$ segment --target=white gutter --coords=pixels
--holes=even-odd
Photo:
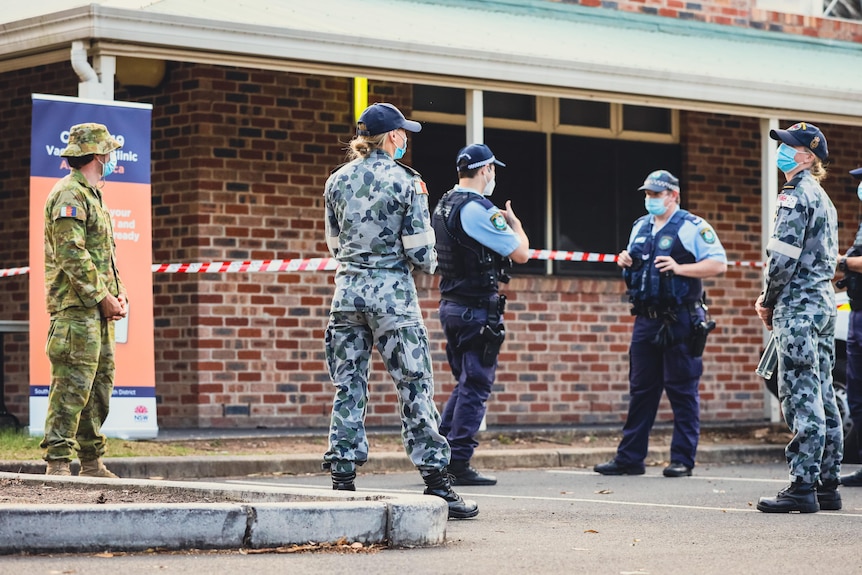
[[[92,83],[99,83],[99,78],[95,71],[90,65],[87,58],[87,51],[82,41],[73,41],[71,51],[71,64],[73,69],[76,73],[83,84]]]
[[[70,60],[73,69],[81,81],[78,87],[78,95],[82,98],[100,100],[114,100],[114,81],[116,62],[115,56],[102,56],[97,54],[94,59],[100,72],[98,72],[89,64],[87,51],[83,41],[72,41],[71,56]]]

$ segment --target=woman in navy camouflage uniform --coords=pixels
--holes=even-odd
[[[425,493],[438,496],[448,501],[450,518],[470,518],[479,512],[475,502],[465,501],[452,490],[446,470],[450,456],[450,445],[438,430],[440,417],[433,399],[433,379],[427,331],[422,318],[412,272],[415,267],[432,274],[437,266],[434,231],[431,226],[426,187],[417,171],[398,162],[407,149],[407,132],[420,132],[421,124],[407,120],[392,104],[380,103],[368,107],[359,118],[356,137],[351,141],[351,161],[335,170],[325,185],[326,238],[329,249],[339,263],[326,336],[326,358],[331,379],[336,388],[331,420],[329,449],[324,456],[324,468],[331,471],[333,490],[355,490],[356,467],[366,462],[369,452],[364,425],[368,396],[368,373],[373,347],[377,347],[397,388],[404,448],[426,483]]]
[[[826,139],[817,126],[803,122],[792,125],[786,130],[771,130],[770,137],[781,142],[776,163],[787,179],[778,197],[774,231],[767,245],[767,266],[765,272],[765,289],[756,301],[755,309],[764,324],[776,336],[778,355],[778,391],[784,418],[794,435],[785,451],[790,473],[790,485],[772,498],[761,498],[756,507],[761,511],[773,513],[806,512],[841,509],[841,499],[837,490],[843,447],[843,434],[832,382],[836,304],[832,282],[838,257],[836,209],[819,182],[827,175],[823,163],[828,156]]]

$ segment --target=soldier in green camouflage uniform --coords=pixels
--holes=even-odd
[[[436,270],[437,259],[425,185],[416,171],[395,161],[403,156],[407,146],[407,131],[420,132],[421,124],[407,120],[392,104],[373,104],[360,115],[356,136],[351,142],[351,161],[335,170],[325,185],[326,237],[328,248],[339,263],[325,341],[325,351],[329,373],[336,390],[332,411],[328,450],[324,456],[324,468],[330,470],[334,489],[355,490],[356,468],[368,459],[368,443],[364,426],[368,394],[368,373],[373,347],[378,349],[397,389],[404,448],[426,483],[425,493],[442,497],[449,503],[449,517],[466,518],[478,514],[477,504],[462,499],[452,491],[446,471],[450,455],[449,443],[438,431],[440,417],[433,399],[434,387],[428,338],[411,272],[416,267],[428,274]]]
[[[772,498],[761,498],[756,507],[763,512],[780,513],[841,509],[841,498],[837,490],[843,447],[843,434],[832,382],[836,309],[832,280],[838,256],[836,209],[819,182],[827,175],[822,164],[828,156],[826,139],[817,127],[808,123],[798,123],[785,130],[772,130],[769,136],[782,142],[778,150],[777,166],[786,174],[787,182],[778,197],[774,230],[767,246],[768,263],[765,274],[765,288],[754,307],[768,329],[773,329],[778,345],[778,391],[784,418],[794,435],[786,449],[791,484]]]
[[[116,166],[115,150],[122,146],[102,124],[88,123],[73,126],[70,130],[69,143],[61,153],[68,161],[72,171],[54,186],[46,202],[44,236],[46,296],[50,327],[46,348],[51,364],[51,378],[44,438],[41,443],[49,475],[70,475],[70,462],[76,452],[81,464],[81,476],[116,477],[100,461],[106,446],[106,438],[101,432],[101,427],[107,417],[114,378],[114,321],[126,316],[127,294],[117,270],[115,248],[110,214],[103,201],[100,183]]]

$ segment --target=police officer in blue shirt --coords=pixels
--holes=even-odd
[[[618,254],[618,264],[622,269],[635,319],[630,350],[630,404],[621,442],[614,460],[595,466],[596,472],[606,475],[639,475],[645,472],[644,460],[647,454],[649,435],[655,419],[663,390],[667,393],[674,415],[674,429],[671,444],[671,462],[662,472],[667,477],[691,476],[699,435],[699,381],[703,368],[701,357],[708,333],[715,323],[706,322],[702,279],[722,274],[726,269],[726,254],[712,227],[704,220],[679,207],[679,180],[664,169],[650,173],[639,190],[645,192],[645,207],[649,213],[634,222],[627,249]]]
[[[509,280],[506,271],[513,261],[524,264],[529,258],[529,241],[508,200],[505,210],[500,210],[488,199],[496,187],[496,166],[505,167],[485,144],[472,144],[460,150],[456,159],[459,183],[441,198],[433,214],[432,223],[436,235],[441,296],[439,314],[447,342],[447,359],[457,383],[443,411],[440,432],[447,437],[452,450],[449,474],[453,485],[495,485],[496,478],[479,473],[469,464],[478,442],[475,437],[483,419],[495,377],[497,358],[505,333],[502,317],[505,305],[505,296],[498,293],[498,284]]]
[[[851,308],[849,319],[847,342],[846,389],[849,412],[853,425],[851,433],[856,439],[855,443],[852,439],[847,440],[844,447],[844,462],[853,461],[862,461],[862,445],[858,444],[862,436],[862,363],[862,223],[860,223],[853,245],[844,256],[839,258],[838,269],[844,273],[843,283],[846,288]],[[840,484],[849,487],[862,487],[862,467],[853,473],[840,476]],[[862,167],[849,171],[852,176],[862,179]],[[862,182],[860,182],[857,189],[858,197],[862,201]],[[855,445],[856,453],[848,453],[848,447],[852,449]]]

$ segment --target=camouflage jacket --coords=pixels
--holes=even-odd
[[[418,310],[416,291],[411,272],[415,266],[427,273],[434,273],[437,266],[434,232],[430,222],[427,192],[418,172],[393,160],[386,152],[378,149],[371,152],[367,158],[356,159],[335,170],[326,183],[324,195],[326,214],[325,228],[327,244],[339,267],[336,276],[336,290],[331,310],[357,310],[401,313],[409,309]]]
[[[115,245],[110,214],[103,202],[101,192],[89,184],[84,176],[76,169],[56,184],[49,195],[45,206],[44,221],[45,276],[47,309],[48,313],[54,313],[70,307],[94,307],[109,293],[115,296],[127,293],[117,270]]]
[[[807,170],[798,174],[785,185],[778,197],[773,233],[767,245],[767,266],[765,272],[764,306],[774,308],[774,316],[779,317],[818,313],[836,315],[835,293],[831,281],[834,275],[838,253],[837,226],[837,213],[831,199]]]

